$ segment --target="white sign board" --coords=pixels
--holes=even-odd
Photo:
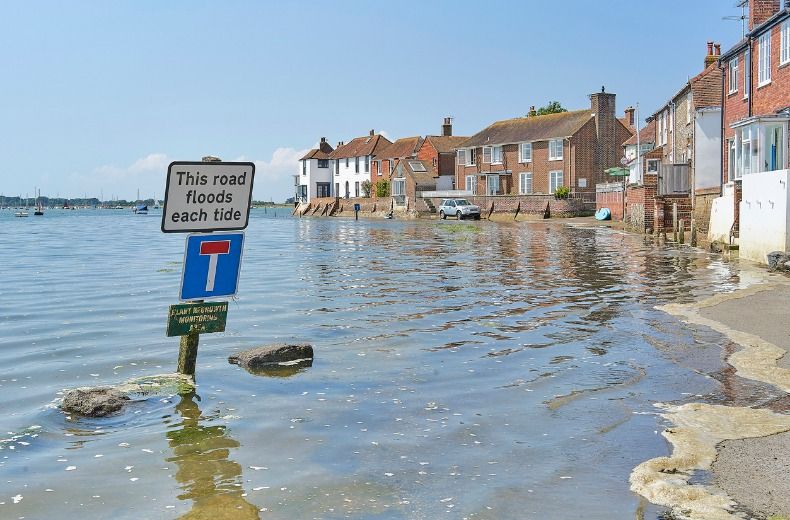
[[[248,223],[255,169],[254,164],[249,162],[184,162],[178,161],[169,164],[161,230],[166,233],[191,232],[205,232],[225,230],[244,230]]]

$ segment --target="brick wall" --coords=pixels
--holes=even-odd
[[[759,47],[757,38],[752,42],[752,60],[754,64],[753,68],[752,113],[756,115],[774,114],[778,109],[790,106],[790,63],[780,66],[781,37],[780,32],[782,23],[771,28],[770,46],[771,60],[771,83],[760,87],[756,86],[759,80],[757,67],[759,58]]]
[[[612,189],[611,191],[597,192],[596,195],[596,211],[603,208],[607,208],[610,210],[612,220],[623,220],[624,193],[623,193],[622,189]],[[621,188],[622,186],[616,187]]]

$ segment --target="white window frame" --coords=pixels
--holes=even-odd
[[[519,163],[528,163],[532,161],[532,142],[525,142],[520,144],[519,149]]]
[[[502,145],[496,146],[496,145],[491,147],[492,152],[491,159],[491,164],[503,164],[503,159],[504,151]]]
[[[771,83],[771,62],[770,57],[771,43],[770,39],[771,35],[771,31],[768,31],[760,36],[758,40],[758,87],[760,87]]]
[[[465,185],[466,191],[470,191],[473,195],[476,194],[476,176],[474,175],[467,175],[465,178]]]
[[[499,192],[500,184],[500,180],[499,175],[493,174],[495,175],[486,175],[486,193],[489,195],[495,195]]]
[[[406,196],[405,178],[397,178],[393,180],[392,185],[393,190],[392,191],[393,196]]]
[[[533,194],[533,176],[532,172],[522,172],[519,176],[519,194]]]
[[[780,65],[784,65],[790,63],[790,20],[785,20],[780,27]]]
[[[660,160],[658,159],[649,159],[647,160],[646,169],[647,173],[657,173],[659,170]],[[651,166],[655,166],[655,169],[651,168]]]
[[[382,160],[378,160],[376,161],[377,171],[377,176],[381,176],[383,175],[382,166],[383,161]]]
[[[736,93],[738,90],[738,56],[734,56],[728,63],[728,95]]]
[[[564,176],[562,170],[554,170],[549,172],[549,193],[554,194],[557,188],[564,185]],[[555,183],[556,175],[559,174],[559,183]]]
[[[457,152],[457,161],[456,161],[458,166],[466,166],[467,154],[467,150],[465,149],[458,149]]]
[[[492,160],[493,152],[493,147],[491,146],[484,146],[483,149],[483,158],[482,160],[483,164],[491,164]]]
[[[743,74],[744,80],[743,87],[744,95],[744,99],[748,98],[749,96],[751,85],[750,86],[751,77],[750,79],[751,59],[750,50],[751,49],[747,48],[744,53]]]
[[[563,143],[563,139],[555,139],[549,140],[549,155],[548,160],[552,161],[563,160],[564,156]],[[557,145],[559,145],[559,154],[557,154]]]

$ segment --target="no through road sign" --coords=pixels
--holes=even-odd
[[[180,300],[185,301],[208,299],[231,296],[235,295],[237,291],[244,237],[243,232],[231,233],[192,234],[187,237],[180,296]]]

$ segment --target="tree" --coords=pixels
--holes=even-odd
[[[549,114],[567,112],[567,109],[563,108],[558,101],[550,101],[546,106],[540,107],[537,111],[537,115],[545,115]]]
[[[385,197],[389,196],[390,188],[389,181],[383,179],[376,182],[375,187],[375,191],[376,197]]]
[[[362,191],[365,198],[369,198],[371,195],[372,184],[370,180],[366,180],[361,183],[361,185]]]

